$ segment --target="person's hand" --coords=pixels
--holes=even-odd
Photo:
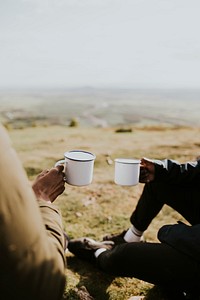
[[[32,186],[34,192],[38,200],[43,200],[52,202],[61,194],[62,194],[65,189],[65,185],[63,169],[64,168],[62,165],[58,165],[58,166],[51,169],[42,171],[36,178]]]
[[[154,180],[155,174],[155,166],[153,162],[144,158],[141,159],[140,169],[140,173],[139,182],[144,183],[148,183]]]

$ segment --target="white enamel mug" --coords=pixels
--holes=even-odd
[[[64,153],[64,157],[65,159],[57,161],[55,165],[56,166],[60,164],[64,164],[65,180],[68,184],[76,186],[83,186],[88,185],[92,182],[93,176],[94,163],[96,156],[93,154],[89,152],[81,150],[73,150]]]
[[[140,165],[140,160],[134,159],[121,158],[117,158],[116,160],[115,158],[115,171],[114,180],[116,184],[124,186],[133,186],[138,184],[139,183]]]

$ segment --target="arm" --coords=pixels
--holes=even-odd
[[[21,299],[56,300],[60,299],[64,290],[65,284],[65,267],[64,240],[62,232],[61,217],[58,211],[51,203],[41,200],[39,208],[35,195],[28,179],[15,151],[11,146],[9,137],[3,127],[0,126],[0,167],[1,171],[0,182],[0,218],[1,222],[0,231],[0,273],[1,277],[0,286],[2,298],[9,299],[17,298]]]
[[[190,182],[199,181],[200,179],[200,161],[192,162],[188,162],[184,164],[181,164],[177,162],[168,159],[162,160],[164,161],[144,159],[145,158],[141,159],[140,178],[140,182],[146,183],[154,180],[159,181],[168,181],[169,183],[176,184],[189,184]]]
[[[60,227],[62,227],[61,218],[59,211],[57,210],[55,206],[51,204],[61,194],[62,194],[65,189],[65,185],[64,178],[65,174],[61,171],[65,168],[59,164],[58,166],[49,170],[45,170],[38,175],[35,180],[32,186],[33,190],[35,194],[39,204],[40,210],[47,233],[50,239],[52,239],[52,243],[62,242],[63,245],[63,231],[60,236]],[[54,223],[55,222],[56,214],[53,218],[53,214],[57,213],[57,222],[59,225],[57,229]],[[64,248],[66,248],[66,240],[64,236]]]
[[[170,160],[166,159],[159,165],[157,164],[155,168],[156,168],[156,172],[155,170],[157,180],[166,180],[171,183],[180,184],[189,184],[190,182],[199,181],[200,179],[200,161],[182,163],[181,165],[180,163]]]

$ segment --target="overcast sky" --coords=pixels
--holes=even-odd
[[[200,26],[200,0],[195,0],[0,0],[0,88],[43,88],[61,88],[89,86],[94,87],[166,88],[200,88],[200,36],[199,32]]]

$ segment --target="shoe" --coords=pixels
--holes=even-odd
[[[119,234],[115,234],[107,235],[103,237],[103,241],[112,241],[116,244],[115,245],[124,243],[128,243],[124,240],[125,233],[126,235],[127,230],[124,230],[123,232]]]
[[[97,249],[104,248],[107,250],[111,250],[113,248],[114,244],[114,242],[113,241],[109,241],[99,242],[87,237],[81,237],[83,238],[74,239],[70,239],[68,243],[68,250],[76,256],[80,258],[81,259],[91,262],[93,262],[95,261],[95,257],[94,253]]]

